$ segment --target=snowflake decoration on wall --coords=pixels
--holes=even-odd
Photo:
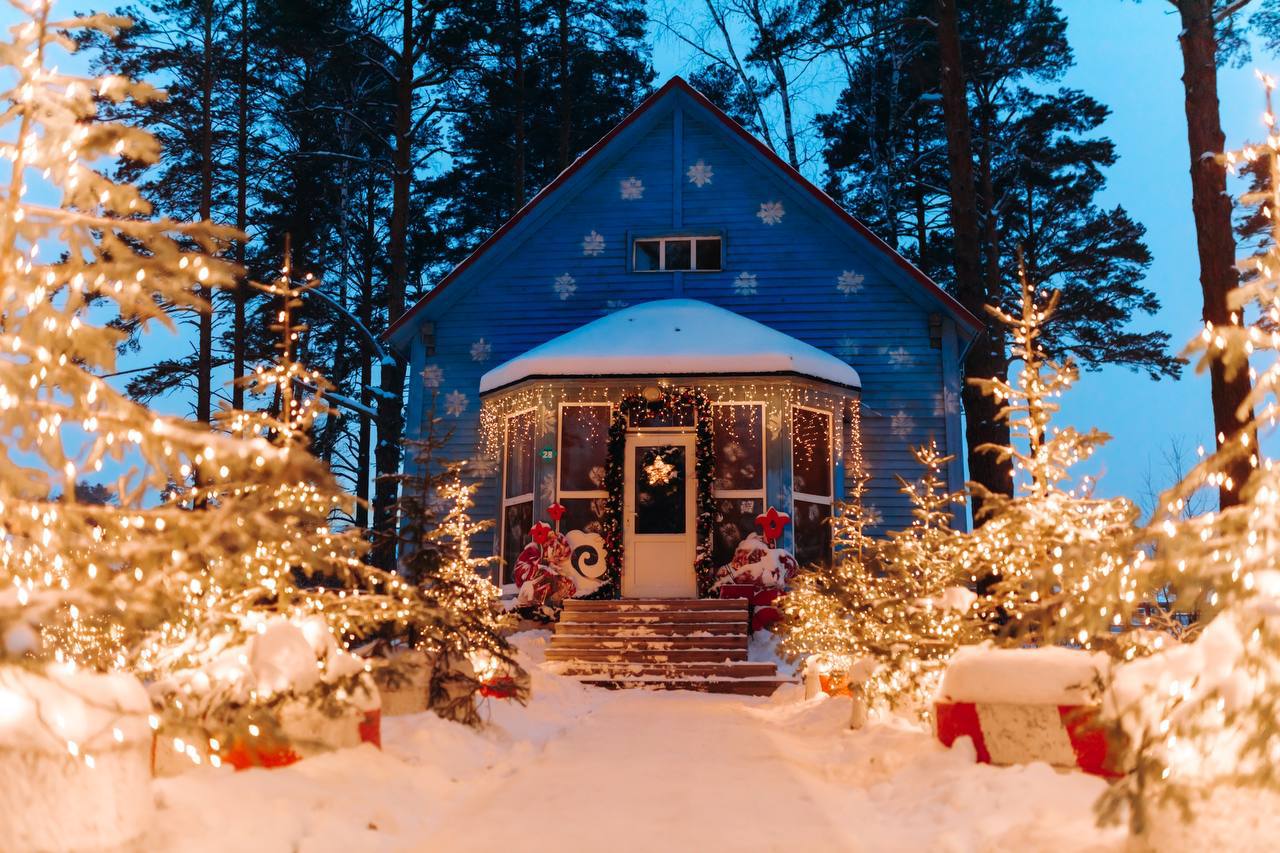
[[[492,351],[492,345],[483,338],[473,342],[470,348],[470,353],[471,359],[475,362],[485,362],[490,358]]]
[[[620,181],[620,196],[622,200],[638,200],[642,198],[645,189],[641,180],[635,177],[629,177]]]
[[[754,273],[742,272],[734,279],[733,288],[736,294],[746,296],[753,296],[757,294],[757,277]]]
[[[910,433],[914,423],[913,419],[904,411],[899,411],[891,418],[891,430],[894,435],[898,437],[904,437]]]
[[[608,314],[627,307],[631,304],[624,300],[611,299],[606,301],[604,313]]]
[[[575,293],[577,287],[575,279],[570,274],[566,273],[557,277],[554,281],[553,288],[561,300],[566,300]]]
[[[540,486],[540,496],[545,504],[549,504],[555,502],[556,498],[555,477],[553,473],[548,473],[543,476]]]
[[[780,222],[785,214],[782,202],[772,201],[761,203],[759,211],[756,214],[764,224],[772,226]]]
[[[840,350],[844,352],[847,357],[857,357],[860,353],[860,346],[856,338],[845,336],[840,339],[838,346]]]
[[[443,369],[437,365],[428,365],[422,370],[421,375],[425,387],[429,389],[435,389],[439,388],[443,380]]]
[[[902,367],[910,365],[911,361],[909,352],[903,346],[899,346],[888,351],[889,363],[896,368]]]
[[[455,389],[447,394],[445,400],[445,410],[447,415],[456,417],[460,415],[467,409],[468,403],[468,398],[466,394]]]
[[[714,172],[712,167],[700,159],[687,170],[687,175],[690,182],[701,188],[705,185],[712,183]]]
[[[605,238],[593,229],[589,234],[585,235],[582,242],[583,255],[593,257],[601,255],[605,249]]]
[[[485,478],[497,474],[498,466],[497,460],[490,455],[486,454],[481,454],[469,460],[466,464],[466,469],[470,475],[479,478]]]
[[[863,288],[864,275],[856,272],[847,270],[838,275],[837,286],[838,291],[845,295],[851,295],[860,292]]]

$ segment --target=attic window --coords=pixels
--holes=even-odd
[[[633,270],[637,272],[680,271],[718,271],[722,269],[721,237],[680,236],[676,237],[636,239],[634,243]]]

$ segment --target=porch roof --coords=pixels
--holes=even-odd
[[[479,382],[482,394],[534,377],[655,376],[797,374],[855,389],[862,387],[858,373],[849,365],[826,352],[758,322],[709,303],[688,299],[668,299],[648,302],[617,311],[543,343],[485,373]]]

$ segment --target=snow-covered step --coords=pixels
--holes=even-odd
[[[617,635],[624,637],[709,637],[717,635],[746,637],[746,619],[739,622],[674,622],[668,621],[646,622],[615,622],[595,621],[587,622],[561,621],[567,630],[585,637],[613,637]]]
[[[778,687],[794,682],[777,676],[751,678],[710,676],[702,678],[696,677],[675,678],[659,676],[641,676],[620,678],[598,678],[588,677],[578,679],[584,684],[615,689],[686,690],[690,691],[759,696],[770,696]]]
[[[777,675],[776,665],[771,662],[731,661],[716,663],[668,663],[664,664],[644,663],[571,661],[553,664],[554,671],[562,675],[581,677],[611,678],[645,676],[660,676],[669,678],[717,676],[726,677],[771,677]]]
[[[681,622],[746,623],[747,611],[743,609],[659,610],[621,610],[591,609],[571,612],[567,610],[561,615],[561,623],[590,622],[604,622],[634,624],[643,624]]]
[[[624,649],[647,650],[680,649],[748,649],[748,638],[744,635],[708,637],[669,637],[663,638],[641,637],[601,637],[566,635],[558,633],[551,638],[550,648],[565,649]]]
[[[692,611],[711,610],[721,611],[730,610],[748,610],[748,603],[746,599],[675,599],[646,598],[642,599],[596,600],[569,599],[564,602],[566,614],[590,611],[631,612]]]
[[[642,662],[715,662],[726,660],[747,660],[748,652],[746,648],[730,649],[676,649],[651,651],[636,649],[566,649],[547,647],[546,660],[574,660],[591,661],[612,660]]]

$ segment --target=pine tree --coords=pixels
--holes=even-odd
[[[262,456],[252,463],[269,474],[283,474],[288,464],[307,471],[306,478],[270,477],[196,484],[171,496],[171,503],[187,511],[191,524],[199,524],[211,512],[249,521],[252,547],[211,554],[170,574],[171,589],[182,597],[180,609],[139,649],[139,665],[156,683],[153,693],[164,706],[166,720],[196,727],[213,745],[246,742],[256,737],[288,742],[281,719],[285,709],[304,706],[334,717],[372,700],[375,690],[366,663],[347,651],[377,635],[401,637],[448,631],[451,613],[444,604],[425,599],[412,584],[361,562],[367,545],[359,528],[335,526],[334,515],[351,500],[309,450],[316,419],[332,415],[324,399],[331,387],[323,375],[301,363],[295,354],[307,328],[294,319],[304,294],[316,281],[294,282],[288,255],[277,280],[258,287],[272,304],[278,356],[272,364],[259,366],[247,379],[250,398],[266,399],[266,407],[256,412],[224,408],[215,421],[229,436],[244,442],[265,442],[280,453],[280,462],[270,467]],[[272,521],[270,529],[251,526],[259,519]]]
[[[975,596],[965,588],[954,564],[958,534],[950,528],[953,506],[964,496],[945,491],[945,470],[952,457],[942,456],[932,442],[912,450],[924,473],[917,482],[899,478],[902,490],[912,501],[914,520],[908,529],[891,533],[888,541],[869,540],[865,532],[869,520],[858,502],[846,505],[834,521],[838,551],[834,568],[803,573],[783,600],[782,648],[793,655],[822,655],[836,670],[847,671],[863,660],[862,696],[872,707],[878,705],[928,718],[931,699],[947,662],[961,642],[973,642],[984,632],[969,610]]]
[[[644,5],[636,0],[512,2],[508,0],[490,0],[470,7],[484,59],[466,75],[450,101],[459,118],[451,129],[452,168],[433,187],[442,199],[454,200],[442,213],[448,222],[448,258],[456,262],[471,251],[479,239],[495,230],[580,154],[635,108],[648,91],[653,76],[644,39],[647,20]]]
[[[880,543],[867,532],[876,520],[873,512],[864,504],[868,478],[859,476],[851,485],[848,497],[841,503],[832,519],[835,556],[832,567],[800,572],[789,590],[778,602],[784,618],[779,624],[780,648],[791,656],[820,655],[837,670],[846,671],[865,653],[861,640],[861,628],[855,615],[869,603],[885,597],[878,573]]]
[[[1127,816],[1132,833],[1145,836],[1159,829],[1163,812],[1176,807],[1185,818],[1207,796],[1239,786],[1280,791],[1273,765],[1280,750],[1280,619],[1280,510],[1280,468],[1248,430],[1228,438],[1166,496],[1148,531],[1150,557],[1135,560],[1135,575],[1120,593],[1129,600],[1155,588],[1181,604],[1195,602],[1202,628],[1189,644],[1167,634],[1128,646],[1109,683],[1115,719],[1132,771],[1101,800],[1103,817],[1115,821]],[[1264,178],[1241,200],[1266,218],[1270,231],[1256,255],[1237,261],[1244,282],[1229,294],[1227,323],[1207,323],[1189,349],[1199,357],[1198,370],[1215,370],[1229,382],[1241,376],[1252,377],[1252,389],[1240,408],[1257,409],[1259,428],[1273,431],[1280,411],[1280,143],[1270,99],[1274,81],[1267,79],[1266,141],[1222,156],[1225,168],[1249,167]],[[1181,511],[1189,496],[1208,484],[1237,494],[1240,502],[1217,511],[1186,519]],[[1244,483],[1232,481],[1242,469],[1252,472]]]
[[[1070,468],[1091,456],[1109,437],[1095,428],[1082,433],[1071,427],[1056,427],[1051,422],[1061,406],[1055,401],[1077,381],[1078,373],[1070,359],[1061,364],[1047,357],[1041,344],[1045,328],[1051,323],[1060,294],[1037,295],[1021,268],[1021,311],[1015,316],[993,306],[987,309],[1006,328],[1013,342],[1012,355],[1021,365],[1015,380],[969,380],[999,405],[999,419],[1010,428],[1009,445],[982,445],[975,450],[1010,462],[1022,480],[1014,497],[993,493],[976,483],[971,487],[984,498],[982,525],[965,540],[958,559],[981,594],[980,607],[990,620],[1001,623],[1001,633],[1019,644],[1029,639],[1039,642],[1076,641],[1089,648],[1120,616],[1116,606],[1102,605],[1103,622],[1096,625],[1097,601],[1119,601],[1114,592],[1130,578],[1129,553],[1137,510],[1128,500],[1093,498],[1087,478],[1072,486]]]

